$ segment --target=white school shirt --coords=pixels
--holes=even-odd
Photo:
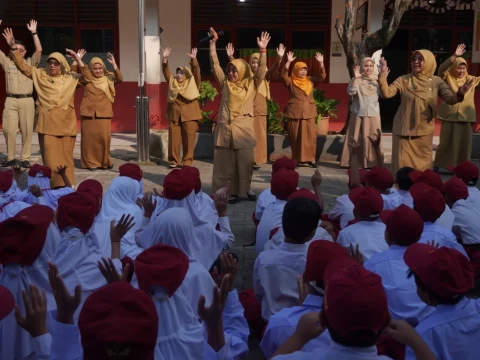
[[[284,242],[285,236],[282,228],[280,227],[275,233],[272,237],[265,245],[263,250],[269,250],[277,248]],[[315,233],[314,237],[310,241],[306,243],[307,249],[313,241],[320,240],[334,241],[330,234],[322,227],[318,226]],[[319,224],[320,226],[320,221]]]
[[[467,186],[468,191],[470,196],[480,197],[480,190],[475,186]]]
[[[331,341],[328,347],[322,348],[318,348],[311,352],[298,351],[290,354],[276,356],[271,360],[392,360],[389,357],[381,355],[377,355],[377,347],[375,346],[365,348],[351,347],[344,346]]]
[[[457,250],[463,254],[468,258],[468,256],[465,251],[462,245],[458,243],[456,238],[452,231],[448,230],[443,227],[433,223],[429,222],[424,222],[424,229],[420,239],[418,242],[427,244],[426,243],[433,240],[434,242],[439,244],[440,247],[444,246],[450,248]]]
[[[450,208],[446,206],[444,211],[440,217],[435,222],[435,224],[440,226],[448,230],[451,230],[453,226],[454,220],[454,215]]]
[[[322,311],[323,305],[323,296],[309,295],[305,299],[302,305],[289,308],[285,308],[270,317],[268,324],[260,344],[262,351],[266,358],[270,358],[285,341],[293,334],[300,319],[304,314],[312,312],[318,312]],[[308,342],[302,349],[303,352],[307,352],[314,351],[316,348],[328,346],[331,340],[329,333],[325,331],[318,337]]]
[[[51,189],[50,184],[50,179],[47,177],[43,177],[42,173],[38,173],[36,177],[28,176],[27,179],[27,189],[22,192],[22,198],[21,200],[29,204],[37,203],[38,201],[36,197],[32,195],[29,189],[32,185],[37,185],[41,189],[43,197],[45,198],[46,203],[45,205],[50,207],[55,211],[58,206],[58,199],[63,196],[74,192],[74,189],[71,187],[65,187],[57,189]]]
[[[388,246],[385,240],[385,226],[382,222],[376,221],[361,221],[347,227],[340,231],[337,241],[341,246],[348,247],[351,243],[354,248],[359,244],[359,251],[363,254],[365,261],[375,254],[388,250]]]
[[[341,229],[345,228],[350,221],[354,219],[353,211],[354,207],[353,203],[352,203],[347,194],[338,197],[335,204],[333,208],[329,213],[328,216],[332,221],[336,221],[340,223],[340,227]]]
[[[263,320],[268,321],[271,316],[284,308],[297,305],[298,295],[297,276],[301,275],[305,272],[306,258],[306,244],[293,244],[284,242],[278,248],[262,252],[257,258],[254,265],[253,279],[255,296],[261,303],[261,309]]]
[[[397,190],[397,193],[402,197],[403,203],[404,204],[409,207],[413,209],[413,198],[409,190],[399,190],[401,189]]]
[[[463,244],[466,245],[480,244],[480,197],[470,196],[466,199],[456,201],[452,208],[455,218],[452,231],[460,236]]]
[[[398,207],[403,204],[403,197],[393,188],[391,188],[389,194],[381,194],[383,201],[384,201],[383,210],[394,210]]]
[[[475,360],[479,359],[478,348],[478,341],[480,338],[480,301],[465,298],[454,305],[438,305],[434,313],[415,328],[417,332],[435,355],[438,360]],[[405,360],[411,360],[416,359],[411,348],[407,347]]]
[[[256,234],[256,242],[255,247],[257,254],[263,251],[265,244],[269,241],[270,237],[270,233],[273,229],[282,227],[282,219],[283,211],[287,201],[278,199],[268,205],[265,209],[262,217],[257,227]]]
[[[276,197],[271,193],[271,189],[265,189],[259,196],[256,203],[255,216],[255,218],[259,221],[260,221],[263,215],[263,213],[266,207],[271,203],[276,200]]]
[[[404,246],[392,245],[388,250],[374,255],[367,261],[363,264],[366,269],[377,274],[381,277],[387,298],[388,302],[388,307],[393,319],[400,320],[405,320],[415,327],[420,322],[433,313],[435,309],[425,304],[417,295],[417,288],[414,277],[407,278],[408,268],[403,257],[405,252],[408,247]]]

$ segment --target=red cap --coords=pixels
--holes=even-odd
[[[13,170],[10,169],[5,171],[0,171],[0,191],[4,193],[8,191],[11,187],[13,182]]]
[[[152,286],[158,286],[166,289],[169,297],[173,295],[183,282],[189,267],[189,260],[183,251],[177,248],[170,246],[159,244],[144,250],[135,260],[135,271],[138,281],[139,288],[150,295]]]
[[[356,187],[350,191],[348,195],[350,199],[354,205],[356,213],[363,217],[369,217],[372,219],[377,219],[379,214],[383,209],[383,199],[379,192],[373,188],[361,187]]]
[[[436,189],[441,191],[443,186],[443,182],[440,175],[432,170],[428,169],[424,171],[414,171],[409,174],[410,178],[413,182],[414,183],[423,183],[427,184]]]
[[[202,187],[201,179],[199,169],[195,167],[191,166],[185,166],[181,169],[185,172],[192,178],[194,184],[194,188],[195,194],[199,193]]]
[[[371,186],[381,191],[385,191],[389,189],[393,186],[395,180],[393,175],[387,168],[380,166],[374,166],[366,175],[366,182]]]
[[[318,200],[316,196],[313,192],[306,188],[302,188],[297,190],[290,195],[288,199],[290,200],[294,198],[303,197],[301,198],[306,198],[316,201],[314,202],[318,202]]]
[[[13,264],[31,266],[39,256],[43,248],[46,239],[48,228],[53,220],[54,212],[50,207],[41,205],[36,205],[24,209],[19,212],[13,217],[7,219],[0,223],[0,264],[4,265]]]
[[[128,359],[138,359],[153,360],[155,347],[157,342],[158,326],[158,317],[155,305],[151,298],[142,291],[134,288],[128,283],[124,281],[119,281],[107,285],[94,292],[87,298],[79,316],[78,325],[80,331],[83,350],[85,358],[98,360],[108,358],[106,354],[119,348],[129,348]]]
[[[367,270],[353,259],[347,260],[349,258],[342,258],[332,261],[325,270],[325,277],[324,282],[326,285],[323,310],[329,324],[337,333],[344,337],[348,337],[350,333],[360,330],[365,330],[375,332],[379,332],[388,324],[390,319],[386,295],[382,283],[380,276]]]
[[[311,243],[308,249],[304,277],[305,281],[310,282],[315,281],[319,281],[323,282],[325,269],[332,260],[342,257],[350,257],[348,251],[342,246],[337,243],[325,240],[316,240]]]
[[[394,241],[399,245],[404,246],[408,246],[418,241],[421,237],[424,227],[424,221],[417,212],[406,205],[402,204],[394,210],[388,210],[380,212],[380,217],[386,226],[386,230]]]
[[[442,215],[445,210],[446,204],[444,196],[440,191],[434,188],[426,188],[424,184],[415,184],[411,187],[410,191],[414,201],[414,210],[418,212],[418,213],[424,221],[435,222]]]
[[[9,289],[3,286],[0,286],[0,321],[2,320],[11,313],[15,306],[15,300],[12,294]]]
[[[181,170],[176,169],[171,171],[170,173],[165,176],[163,184],[163,194],[166,199],[173,200],[182,200],[194,191],[194,187],[193,180],[189,174]]]
[[[85,234],[90,230],[93,225],[98,207],[98,200],[91,194],[83,192],[74,192],[60,197],[58,201],[57,218],[57,224],[60,231],[64,230],[68,227],[72,227],[80,229],[83,234]]]
[[[359,175],[360,181],[362,184],[366,184],[366,178],[367,174],[369,171],[365,169],[359,169]],[[351,169],[350,167],[347,171],[349,179],[349,184],[351,181]]]
[[[119,167],[119,176],[125,176],[138,181],[141,181],[143,174],[143,173],[139,165],[132,163],[125,163]]]
[[[444,183],[443,188],[443,192],[448,196],[449,200],[455,201],[467,198],[469,195],[467,184],[459,178],[454,177]]]
[[[50,168],[46,166],[44,166],[37,164],[33,164],[28,173],[28,176],[33,177],[44,177],[51,178],[51,172],[52,172]]]
[[[87,192],[91,194],[97,198],[102,198],[103,194],[103,188],[102,184],[98,181],[94,179],[87,179],[83,181],[82,181],[77,188],[76,192]]]
[[[448,299],[463,295],[474,287],[474,274],[469,259],[460,252],[454,249],[443,247],[437,248],[427,244],[417,243],[408,247],[404,255],[405,262],[412,272],[419,277],[422,283],[435,294],[443,298]]]
[[[298,185],[299,179],[299,174],[294,170],[281,169],[273,174],[271,181],[271,193],[278,199],[283,200],[287,200],[296,190]]]
[[[474,186],[479,177],[479,170],[477,166],[477,165],[470,161],[466,160],[460,164],[453,169],[453,171],[454,175],[462,180],[468,185]]]
[[[288,157],[283,156],[275,161],[272,166],[272,174],[276,173],[279,169],[295,170],[297,166],[297,164],[296,160],[287,158]]]

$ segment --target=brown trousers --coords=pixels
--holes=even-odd
[[[253,148],[247,149],[242,149],[224,148],[216,146],[214,152],[214,163],[212,181],[212,193],[214,193],[228,182],[230,182],[230,193],[233,195],[237,195],[240,197],[246,197],[250,190],[253,171],[254,160],[253,153]]]
[[[316,142],[317,138],[315,117],[310,119],[302,119],[298,120],[292,119],[288,119],[287,123],[288,137],[292,153],[292,159],[294,159],[298,162],[315,162],[316,150]]]
[[[112,164],[110,157],[111,129],[111,119],[97,118],[81,117],[81,168],[100,168],[104,169],[109,168]]]
[[[399,169],[405,167],[410,167],[416,170],[421,171],[432,168],[432,148],[433,134],[420,136],[401,136],[392,134],[392,158],[391,160],[392,172],[394,176]]]
[[[444,168],[458,165],[462,162],[470,159],[472,148],[472,126],[475,123],[442,121],[441,123],[440,142],[436,152],[434,166]]]
[[[8,160],[11,160],[15,159],[16,149],[16,138],[19,128],[22,136],[22,140],[21,161],[29,160],[31,155],[31,148],[35,114],[35,106],[33,98],[24,98],[20,99],[7,97],[5,101],[5,105],[3,113],[2,127],[5,138],[7,150]]]
[[[63,186],[65,186],[64,182],[61,176],[58,175],[54,172],[57,171],[57,167],[67,165],[66,174],[72,185],[75,185],[74,168],[74,163],[73,154],[76,136],[54,136],[39,133],[38,135],[43,164],[52,170],[52,174],[50,183],[52,188]]]
[[[256,141],[256,145],[254,149],[254,160],[256,164],[265,164],[268,162],[267,157],[267,119],[266,115],[254,115],[254,129]]]
[[[196,134],[198,123],[198,121],[188,121],[175,123],[171,121],[169,123],[169,128],[168,163],[175,165],[182,165],[191,166],[193,162],[194,153],[196,138]],[[183,159],[180,161],[180,150],[181,144],[183,151]]]

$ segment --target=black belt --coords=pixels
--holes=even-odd
[[[34,96],[31,94],[7,94],[7,97],[12,98],[30,98]]]

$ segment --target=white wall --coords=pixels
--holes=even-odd
[[[171,69],[175,69],[176,67],[188,65],[189,59],[186,54],[191,52],[191,0],[159,0],[159,26],[163,28],[163,32],[160,36],[161,47],[172,47],[172,52],[169,61]],[[162,74],[162,81],[166,81],[165,80]]]
[[[138,36],[138,9],[137,1],[133,0],[118,0],[119,14],[120,61],[124,81],[138,81],[139,73]]]

